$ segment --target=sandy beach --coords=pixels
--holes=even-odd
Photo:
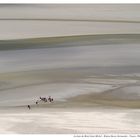
[[[28,110],[24,108],[8,109],[7,110],[7,111],[1,109],[0,114],[1,130],[0,128],[1,133],[6,134],[60,134],[98,134],[113,134],[139,134],[139,127],[140,129],[139,120],[139,115],[140,113],[138,109],[134,109],[132,110],[128,109],[116,108],[112,108],[93,107],[95,108],[83,109],[79,108],[75,109],[70,109],[72,108],[66,109],[58,109],[52,108],[54,109],[46,108],[32,108],[32,110]]]
[[[69,5],[30,5],[26,6],[6,5],[3,7],[1,4],[0,13],[0,28],[1,32],[0,37],[0,134],[77,134],[82,133],[95,134],[97,133],[104,134],[140,134],[140,62],[140,30],[139,26],[140,22],[140,7],[139,5]],[[54,100],[52,103],[40,101],[40,97],[47,97],[52,96]],[[32,106],[29,111],[27,105]]]

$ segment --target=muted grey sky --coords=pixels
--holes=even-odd
[[[82,5],[78,4],[68,4],[63,5],[61,4],[55,5],[57,4],[51,5],[53,4],[44,4],[40,5],[36,4],[20,4],[2,5],[1,3],[0,8],[0,18],[23,18],[27,19],[34,18],[55,19],[55,18],[60,19],[99,19],[104,20],[102,19],[115,20],[135,20],[140,21],[140,5],[138,4],[117,4],[113,5],[105,4],[85,4]]]
[[[64,36],[78,35],[101,34],[139,34],[140,32],[140,4],[117,4],[113,5],[105,4],[91,4],[87,5],[83,4],[71,4],[67,5],[57,4],[51,5],[53,4],[41,4],[43,5],[34,4],[28,5],[30,4],[16,4],[12,5],[0,4],[0,29],[1,33],[0,36],[0,40],[10,39],[29,38],[45,37]],[[23,18],[25,20],[19,20]],[[42,18],[44,20],[38,20]]]

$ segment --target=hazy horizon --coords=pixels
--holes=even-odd
[[[0,5],[0,28],[1,32],[0,36],[0,40],[14,39],[31,38],[45,37],[68,36],[74,35],[109,34],[129,34],[140,33],[139,23],[140,23],[140,14],[136,14],[140,12],[140,5],[136,4],[104,4],[64,4],[39,4],[41,5],[35,4],[16,4],[6,5]]]

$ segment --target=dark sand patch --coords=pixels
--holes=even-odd
[[[96,105],[107,106],[125,107],[130,108],[140,108],[140,101],[139,99],[137,100],[120,99],[118,99],[116,97],[102,93],[103,94],[96,94],[80,95],[78,96],[70,99],[67,101],[72,102],[75,104],[77,103],[78,104],[82,104],[82,103],[90,107],[94,107],[95,105],[96,103]]]

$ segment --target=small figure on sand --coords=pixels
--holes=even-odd
[[[30,105],[27,106],[29,110],[30,108],[31,110],[31,106]]]
[[[38,101],[36,101],[36,104],[38,104]]]
[[[43,97],[40,97],[40,100],[46,102],[47,102],[47,98]]]
[[[48,99],[50,102],[53,102],[53,99],[50,95]]]

